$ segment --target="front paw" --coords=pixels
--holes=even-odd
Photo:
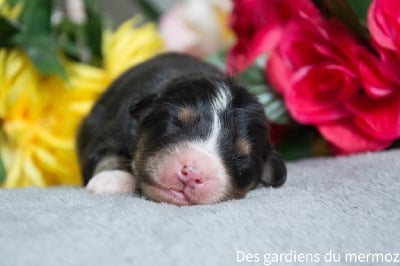
[[[86,187],[86,191],[96,194],[133,194],[136,190],[136,181],[132,174],[124,171],[118,170],[106,170],[108,171],[103,171],[99,173],[92,177]]]

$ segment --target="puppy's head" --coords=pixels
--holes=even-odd
[[[194,77],[188,77],[170,82],[161,93],[147,96],[132,103],[130,109],[133,119],[137,119],[140,125],[133,166],[134,171],[138,179],[142,192],[152,200],[180,205],[215,203],[230,199],[242,197],[259,183],[276,187],[282,185],[286,178],[286,168],[279,155],[273,151],[269,140],[267,123],[263,108],[252,94],[229,79]]]

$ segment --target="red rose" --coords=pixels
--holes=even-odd
[[[369,96],[373,98],[379,98],[388,96],[397,93],[399,90],[397,85],[400,84],[399,68],[400,66],[400,7],[397,0],[377,0],[371,3],[368,14],[368,19],[367,23],[375,49],[379,52],[379,58],[373,58],[365,57],[365,60],[360,62],[361,71],[364,78],[366,91]]]
[[[373,41],[379,46],[389,50],[395,51],[400,55],[400,24],[399,20],[400,16],[400,6],[398,0],[375,0],[371,5],[368,14],[368,27],[372,37]]]
[[[271,84],[283,96],[287,108],[294,119],[302,124],[314,125],[324,137],[332,144],[337,154],[343,154],[379,150],[387,147],[400,136],[400,7],[397,0],[374,0],[368,14],[368,22],[374,47],[378,53],[374,54],[361,44],[343,24],[336,20],[323,18],[311,1],[267,0],[234,0],[234,12],[232,16],[232,27],[237,34],[238,42],[228,55],[228,71],[234,73],[243,70],[261,54],[268,53],[266,73]]]
[[[362,94],[348,102],[347,107],[356,117],[355,122],[359,128],[375,138],[388,141],[392,141],[400,137],[400,34],[400,7],[397,0],[377,0],[372,3],[368,13],[368,24],[374,46],[379,54],[379,58],[369,53],[362,52],[361,55],[362,60],[359,61],[359,68],[365,94]]]
[[[363,91],[359,68],[364,56],[372,60],[373,55],[357,42],[348,30],[342,24],[335,20],[314,20],[298,19],[292,21],[286,28],[280,43],[269,59],[267,67],[267,74],[272,85],[283,94],[287,108],[294,119],[303,124],[310,124],[315,125],[322,135],[336,147],[337,153],[342,154],[381,149],[386,147],[392,143],[394,139],[393,127],[389,126],[385,121],[377,123],[376,108],[379,104],[376,99],[370,99]],[[377,136],[374,125],[386,131],[384,136]],[[389,112],[393,112],[396,100],[392,101]],[[384,83],[377,75],[375,80]],[[375,71],[368,68],[364,67],[364,71]],[[383,115],[385,111],[381,110],[379,115]]]
[[[389,141],[379,140],[373,138],[360,129],[354,125],[354,118],[350,117],[349,119],[343,119],[334,123],[318,124],[317,128],[327,141],[333,144],[333,150],[336,155],[343,155],[360,152],[381,150],[389,146],[393,141]]]
[[[233,0],[234,8],[231,18],[231,27],[235,32],[238,40],[236,44],[231,50],[228,56],[227,67],[228,72],[233,73],[237,73],[250,65],[257,57],[266,52],[273,50],[276,45],[280,42],[282,36],[282,32],[288,22],[295,18],[301,17],[314,18],[320,18],[320,13],[310,0]]]
[[[293,117],[298,121],[305,124],[311,124],[331,121],[350,116],[350,112],[345,108],[344,103],[358,92],[361,83],[358,77],[357,51],[362,48],[351,36],[346,28],[335,20],[321,20],[314,22],[302,19],[298,19],[289,24],[285,31],[285,35],[278,47],[273,53],[268,61],[267,74],[272,84],[284,95],[286,103]],[[283,83],[274,76],[281,77],[286,76]],[[284,69],[284,74],[278,73]]]

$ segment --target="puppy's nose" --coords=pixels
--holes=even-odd
[[[181,167],[178,177],[183,184],[191,187],[192,188],[199,188],[203,186],[204,184],[204,180],[202,171],[195,166],[193,165],[186,164]]]

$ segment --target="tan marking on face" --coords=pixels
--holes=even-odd
[[[178,120],[185,124],[193,124],[196,120],[198,117],[198,115],[192,108],[188,107],[183,107],[179,109],[177,116]]]
[[[257,186],[257,184],[255,181],[250,183],[244,187],[241,188],[233,185],[231,186],[230,187],[226,194],[226,198],[223,200],[238,199],[243,198],[246,194]]]
[[[244,156],[249,155],[251,151],[251,144],[247,139],[243,138],[240,138],[236,141],[235,145],[236,151],[240,154],[238,155]]]

